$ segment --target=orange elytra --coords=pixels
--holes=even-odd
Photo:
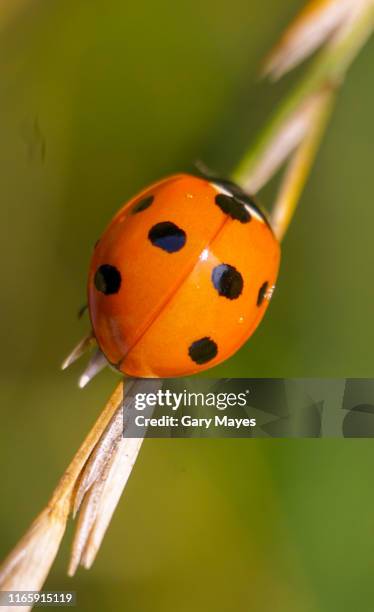
[[[234,183],[182,174],[167,178],[150,186],[122,207],[112,220],[95,247],[90,266],[88,281],[88,306],[94,334],[100,349],[110,363],[127,375],[139,377],[172,377],[193,374],[218,364],[236,352],[255,330],[265,313],[277,278],[281,249],[264,214],[246,193]]]

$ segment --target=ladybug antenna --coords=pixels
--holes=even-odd
[[[216,173],[207,165],[206,165],[204,161],[200,159],[196,159],[193,164],[194,166],[198,171],[204,178],[208,179],[212,178],[216,176]]]

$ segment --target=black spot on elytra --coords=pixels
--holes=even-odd
[[[259,206],[256,201],[251,195],[247,193],[240,187],[231,181],[224,179],[210,179],[214,184],[224,189],[229,192],[231,196],[241,203],[250,207],[258,213],[258,214],[268,226],[271,229],[269,222],[265,213]]]
[[[134,214],[141,212],[147,209],[152,204],[154,200],[154,196],[150,195],[142,199],[134,205],[133,209],[132,209],[131,213]]]
[[[192,360],[196,363],[200,365],[204,364],[210,361],[215,358],[218,352],[218,348],[216,343],[212,339],[208,337],[204,337],[198,340],[197,340],[191,344],[188,350],[189,355]]]
[[[219,295],[227,298],[231,300],[238,298],[241,294],[243,289],[243,279],[241,274],[236,268],[228,264],[220,264],[213,269],[212,274],[212,281],[215,288],[218,291]]]
[[[121,284],[121,275],[118,269],[112,265],[106,264],[102,264],[97,270],[95,274],[94,281],[95,286],[97,290],[107,295],[115,294],[119,291]]]
[[[183,248],[186,242],[186,232],[171,222],[161,222],[152,227],[149,232],[148,237],[152,244],[169,253],[177,252]]]
[[[234,196],[230,196],[222,193],[216,195],[215,200],[216,203],[223,212],[231,217],[232,219],[240,221],[242,223],[248,223],[252,218],[250,213],[247,209],[244,203],[239,200]]]
[[[260,287],[257,300],[257,306],[261,306],[265,297],[266,293],[268,289],[268,282],[264,282],[262,286]]]

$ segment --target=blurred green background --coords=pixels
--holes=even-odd
[[[12,0],[0,4],[0,167],[2,250],[1,316],[0,555],[6,554],[39,511],[116,383],[116,374],[107,370],[82,392],[75,387],[80,365],[65,373],[58,371],[61,360],[88,328],[87,320],[77,321],[76,310],[84,303],[87,267],[94,242],[120,204],[150,182],[176,171],[190,171],[199,159],[225,177],[303,68],[274,86],[258,81],[259,62],[303,2],[299,0],[223,0],[138,2],[66,0],[53,1]],[[293,612],[372,611],[374,596],[374,443],[369,440],[147,440],[93,569],[69,580],[65,575],[71,528],[46,586],[50,589],[76,589],[81,610],[124,610],[128,612],[215,611]],[[356,61],[343,90],[314,170],[284,244],[281,274],[272,306],[255,336],[236,356],[207,374],[216,377],[273,376],[373,377],[373,279],[373,128],[374,86],[372,76],[374,46],[371,42]],[[265,194],[265,205],[271,203],[271,190]]]

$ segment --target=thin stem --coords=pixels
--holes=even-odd
[[[337,89],[342,82],[348,68],[370,35],[374,25],[374,6],[371,1],[366,8],[354,22],[346,34],[328,45],[320,52],[307,73],[280,105],[271,119],[254,143],[244,155],[230,177],[240,185],[245,186],[258,165],[271,146],[277,135],[284,125],[309,97],[325,88]],[[295,184],[294,197],[289,200],[294,208],[287,215],[287,220],[284,224],[284,230],[288,225],[297,203],[296,196],[300,195],[302,185],[304,184],[319,141],[323,132],[318,129],[318,141],[316,136],[315,145],[313,153],[311,144],[307,145],[299,155],[303,162],[295,163],[292,180]],[[298,167],[302,168],[302,176],[299,181],[295,180],[294,173]],[[306,137],[311,142],[315,140],[308,133]],[[296,190],[296,183],[300,185]],[[282,228],[282,237],[284,232]],[[285,208],[281,209],[285,212]]]
[[[61,500],[67,500],[69,504],[69,512],[71,509],[71,503],[78,478],[86,462],[99,440],[108,424],[123,400],[123,384],[121,381],[116,387],[89,433],[81,445],[59,482],[48,505],[52,509]]]
[[[332,110],[334,98],[334,92],[331,90],[324,94],[324,96],[315,112],[312,126],[302,142],[294,154],[287,168],[276,200],[273,207],[271,215],[271,223],[273,230],[279,241],[282,240],[287,230],[297,206],[298,202],[316,155],[329,117]]]

